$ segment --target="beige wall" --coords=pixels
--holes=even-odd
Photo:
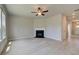
[[[61,42],[62,36],[61,38],[62,32],[62,15],[60,14],[53,16],[52,17],[47,19],[46,28],[46,37],[49,38],[57,40],[60,40]]]
[[[63,40],[68,38],[68,27],[67,16],[63,16],[62,14],[62,38]]]
[[[16,39],[25,38],[29,38],[33,37],[33,20],[25,17],[14,16],[10,16],[9,19],[8,25],[9,29],[8,28],[9,35],[7,36],[11,39]]]
[[[46,24],[46,19],[34,19],[34,28],[45,28]]]
[[[63,29],[63,25],[62,27],[63,23],[62,24],[63,20],[62,22],[63,18],[63,15],[61,14],[59,14],[54,16],[44,19],[46,18],[42,19],[32,19],[24,17],[22,17],[10,16],[8,23],[9,27],[8,25],[9,28],[8,33],[9,31],[9,36],[8,34],[9,38],[14,39],[24,38],[28,38],[35,37],[35,28],[44,28],[45,30],[45,34],[44,32],[45,36],[45,37],[57,40],[60,40],[60,42],[63,38],[63,36],[62,36],[64,32]],[[64,28],[65,28],[65,27],[64,26]]]

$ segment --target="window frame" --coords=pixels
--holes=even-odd
[[[1,18],[1,22],[0,26],[2,27],[2,17],[2,13],[0,13]],[[2,41],[2,28],[1,29],[1,36],[0,37],[1,37],[0,41]],[[2,12],[2,8],[0,6],[1,11],[0,12]]]
[[[5,16],[5,31],[6,29],[6,14],[4,12],[3,8],[0,7],[1,11],[1,40],[0,41],[3,41],[6,37],[7,35],[5,37],[5,38],[3,38],[3,34],[2,25],[2,12]],[[6,31],[4,32],[6,33]]]
[[[3,37],[3,30],[2,30],[2,40],[6,38],[6,14],[4,13],[3,8],[1,14],[3,13],[5,17],[5,36]],[[2,26],[3,26],[3,21],[2,21]],[[4,19],[2,18],[2,19]],[[3,16],[2,16],[3,17]]]

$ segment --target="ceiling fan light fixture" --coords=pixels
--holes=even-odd
[[[38,13],[38,15],[41,15],[41,13]]]

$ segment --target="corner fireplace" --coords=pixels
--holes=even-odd
[[[44,38],[44,30],[36,30],[36,38]]]

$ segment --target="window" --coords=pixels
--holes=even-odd
[[[1,42],[3,38],[4,39],[6,36],[6,19],[5,15],[0,7],[0,40]]]
[[[1,26],[2,30],[2,38],[3,40],[6,36],[6,24],[5,15],[2,11],[2,28]]]

